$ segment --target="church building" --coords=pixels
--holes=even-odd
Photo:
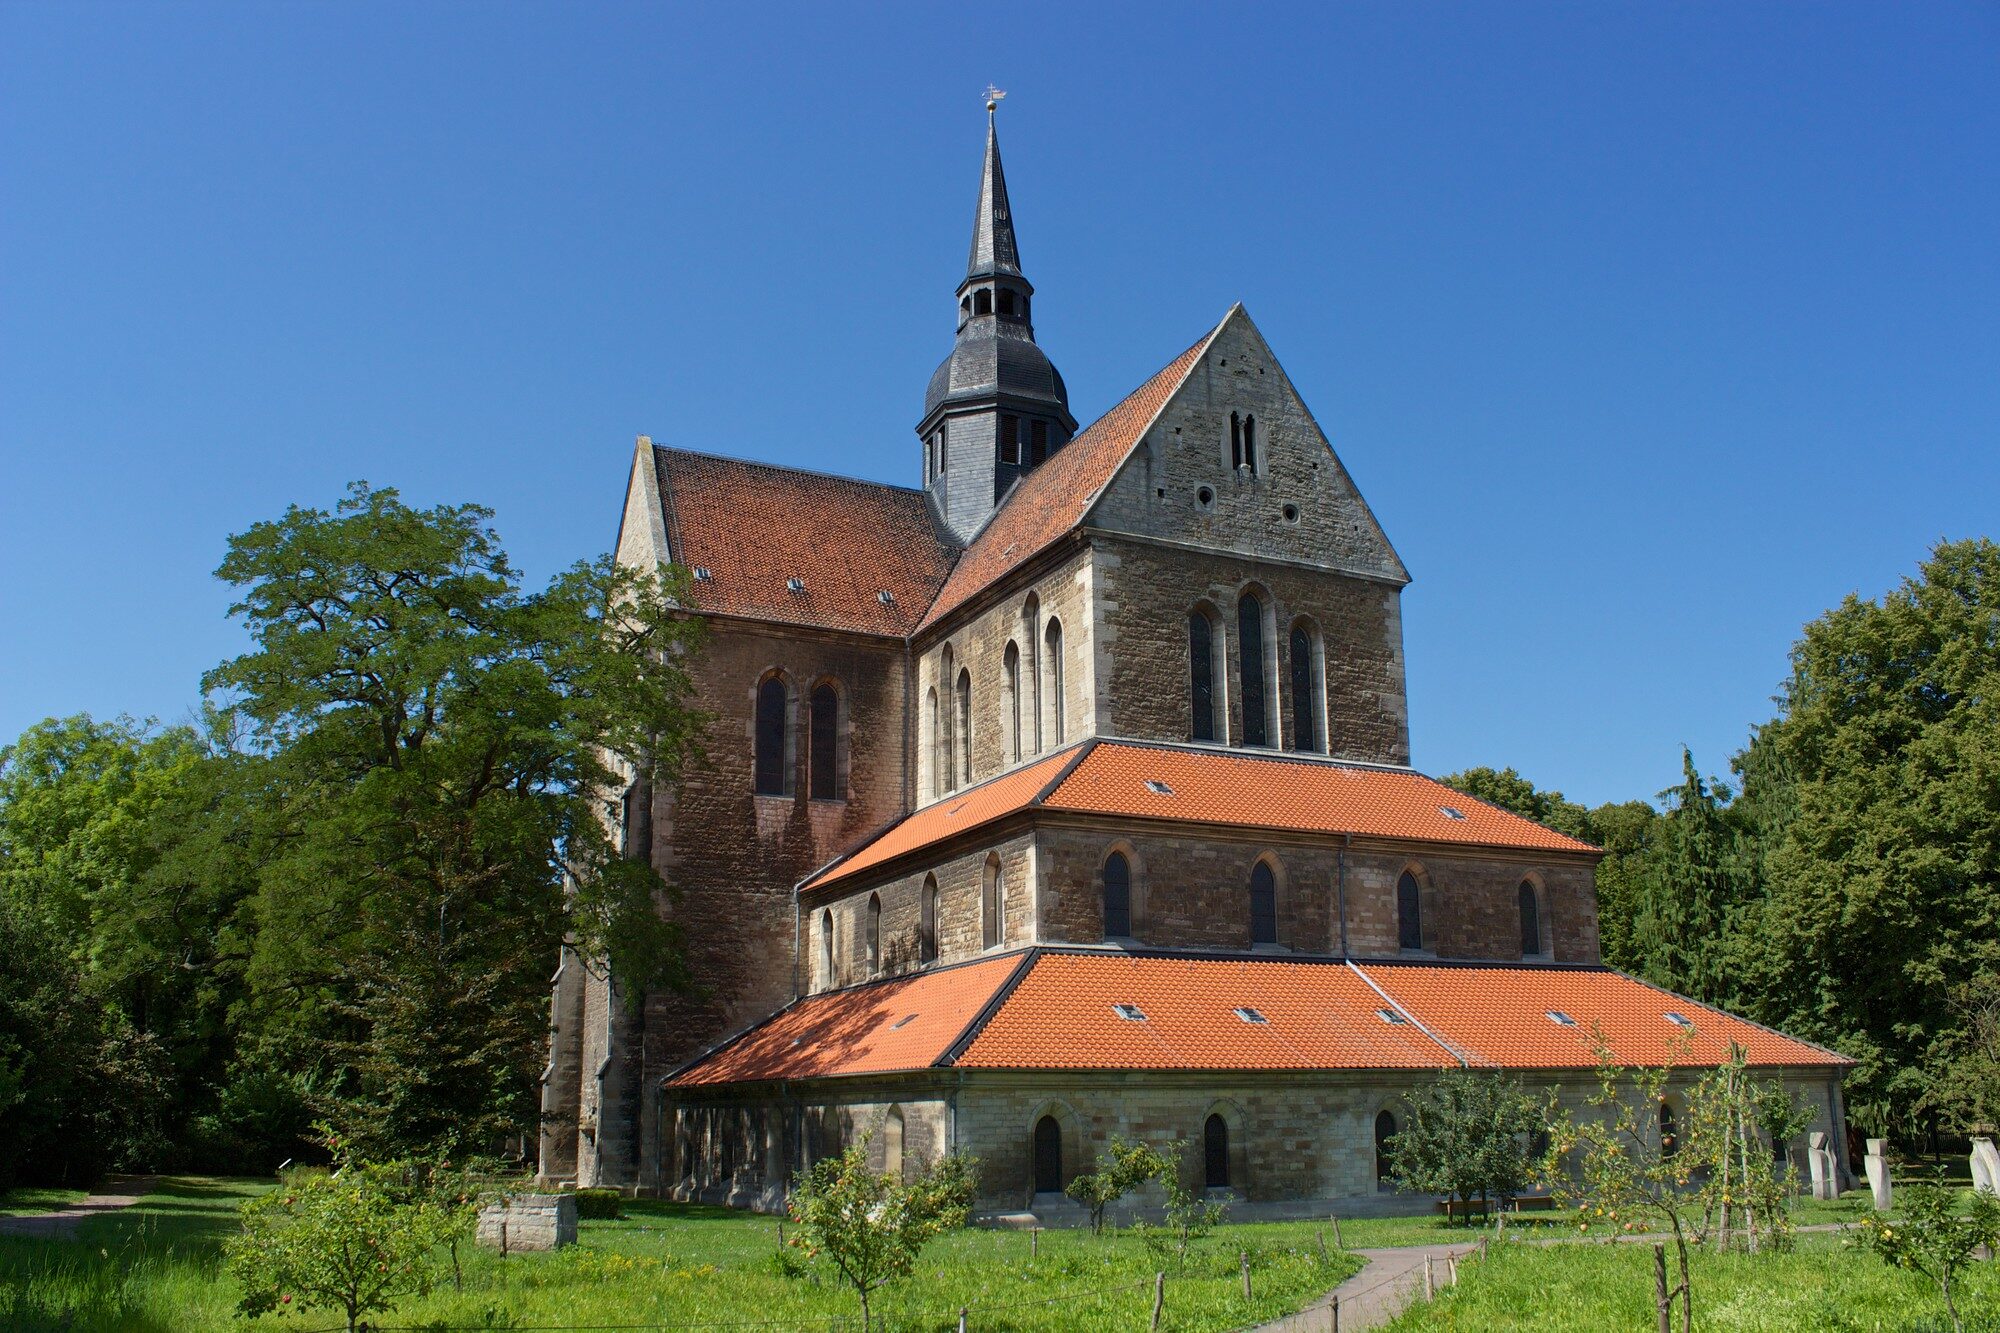
[[[751,1208],[776,1209],[800,1166],[863,1138],[881,1169],[901,1170],[956,1149],[978,1157],[981,1215],[1074,1219],[1061,1189],[1117,1136],[1183,1144],[1189,1183],[1228,1193],[1236,1217],[1429,1206],[1390,1192],[1385,1148],[1410,1090],[1449,1068],[1503,1069],[1574,1102],[1593,1081],[1595,1031],[1629,1064],[1677,1060],[1691,1078],[1740,1043],[1763,1077],[1783,1080],[1840,1146],[1842,1057],[1627,977],[1601,964],[1594,880],[1600,850],[1448,788],[1410,768],[1400,599],[1409,574],[1326,435],[1241,304],[1081,430],[1061,375],[1041,346],[990,113],[969,262],[952,298],[955,338],[924,392],[909,488],[637,441],[616,549],[620,561],[682,566],[710,635],[693,663],[707,759],[669,791],[634,782],[622,809],[624,845],[669,880],[696,991],[628,997],[601,961],[567,950],[554,980],[542,1176]]]

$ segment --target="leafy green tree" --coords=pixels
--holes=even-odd
[[[204,678],[258,761],[246,814],[263,854],[249,916],[248,1011],[266,1048],[323,1052],[334,1076],[323,1103],[344,1152],[369,1157],[448,1154],[533,1124],[547,967],[565,936],[609,962],[628,996],[686,981],[673,931],[657,908],[666,888],[646,858],[623,856],[612,817],[622,792],[672,783],[690,754],[699,719],[685,704],[697,623],[677,610],[678,576],[599,561],[562,572],[540,593],[525,593],[479,506],[410,508],[391,490],[355,485],[332,512],[295,508],[232,539],[219,575],[239,591],[235,606],[255,646]]]
[[[1961,1019],[1957,1032],[1945,1044],[1946,1063],[1927,1099],[1925,1109],[1937,1109],[1949,1118],[1950,1122],[1966,1130],[1991,1133],[2000,1123],[2000,973],[1987,973],[1955,989],[1954,1000]]]
[[[1519,1083],[1496,1072],[1451,1069],[1409,1095],[1403,1126],[1390,1141],[1392,1170],[1398,1188],[1408,1191],[1442,1195],[1456,1201],[1507,1199],[1520,1194],[1530,1184],[1535,1164],[1530,1150],[1535,1136],[1545,1130],[1550,1113],[1522,1090]]]
[[[1737,833],[1726,817],[1729,789],[1705,781],[1684,748],[1682,784],[1666,794],[1669,805],[1656,830],[1639,884],[1634,943],[1643,975],[1661,985],[1707,1002],[1726,1002],[1733,997],[1731,944],[1749,893]]]
[[[1792,652],[1779,717],[1759,729],[1740,761],[1764,894],[1740,934],[1754,945],[1742,955],[1751,1011],[1764,1021],[1840,1049],[1861,1062],[1848,1079],[1848,1107],[1855,1122],[1884,1131],[1909,1128],[1953,1064],[1969,1019],[1953,994],[2000,966],[2000,761],[2000,546],[1986,539],[1939,544],[1914,576],[1876,602],[1853,597],[1807,626]]]
[[[399,1203],[390,1187],[394,1171],[351,1164],[338,1172],[306,1171],[290,1173],[276,1188],[245,1205],[240,1214],[242,1230],[225,1245],[225,1265],[244,1293],[238,1308],[248,1317],[291,1308],[340,1310],[351,1333],[364,1315],[393,1310],[398,1299],[427,1293],[435,1283],[434,1251],[449,1238],[456,1221],[427,1202]]]
[[[1225,1201],[1208,1199],[1203,1189],[1189,1183],[1184,1165],[1186,1146],[1185,1141],[1175,1141],[1159,1151],[1158,1178],[1165,1194],[1164,1225],[1156,1229],[1140,1221],[1132,1230],[1148,1249],[1158,1255],[1173,1257],[1179,1269],[1184,1271],[1189,1255],[1221,1222],[1228,1208]]]
[[[1576,838],[1594,842],[1590,812],[1584,807],[1566,799],[1561,791],[1542,791],[1511,767],[1500,770],[1479,766],[1445,777],[1444,783],[1460,791]]]
[[[1963,1333],[1964,1324],[1955,1302],[1953,1287],[1957,1277],[1983,1249],[2000,1248],[2000,1204],[1991,1193],[1971,1192],[1965,1210],[1959,1209],[1956,1191],[1947,1186],[1941,1172],[1935,1181],[1914,1183],[1902,1188],[1900,1216],[1869,1214],[1858,1223],[1862,1242],[1892,1266],[1920,1273],[1937,1284],[1955,1331]]]
[[[911,1273],[924,1246],[939,1235],[963,1226],[969,1215],[975,1168],[973,1159],[956,1154],[945,1156],[908,1180],[871,1171],[868,1166],[866,1139],[801,1171],[794,1184],[787,1210],[796,1227],[785,1242],[811,1258],[825,1257],[857,1292],[865,1330],[871,1326],[870,1293]]]
[[[1093,1233],[1099,1235],[1103,1232],[1105,1212],[1111,1204],[1160,1174],[1166,1163],[1160,1153],[1149,1145],[1114,1135],[1107,1145],[1106,1158],[1096,1171],[1077,1175],[1065,1188],[1065,1193],[1089,1210]]]

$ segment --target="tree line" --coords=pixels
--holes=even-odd
[[[1474,768],[1445,780],[1466,792],[1605,848],[1597,879],[1604,960],[1663,986],[1833,1048],[1860,1061],[1845,1084],[1850,1120],[1871,1132],[1909,1138],[2000,1123],[2000,545],[1981,539],[1938,544],[1914,574],[1878,601],[1851,596],[1803,628],[1770,719],[1754,728],[1725,780],[1704,777],[1684,748],[1681,782],[1653,804],[1636,800],[1585,808],[1506,769]]]

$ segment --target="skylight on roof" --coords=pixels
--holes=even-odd
[[[1117,1016],[1128,1021],[1146,1021],[1146,1016],[1141,1008],[1137,1004],[1123,1003],[1114,1003],[1112,1007]]]
[[[1446,818],[1454,820],[1464,820],[1468,817],[1459,809],[1449,806],[1440,806],[1439,810]]]
[[[704,582],[711,581],[713,577],[712,571],[707,566],[696,566],[693,572],[694,578],[698,581]]]
[[[1576,1020],[1566,1012],[1553,1010],[1546,1012],[1546,1016],[1553,1022],[1560,1026],[1571,1027],[1576,1026]]]
[[[1669,1011],[1664,1014],[1664,1018],[1669,1022],[1685,1029],[1693,1030],[1694,1022],[1679,1012]]]
[[[884,590],[879,590],[877,595],[879,603],[886,606],[895,604],[895,599],[893,593],[886,589]]]
[[[1157,795],[1170,796],[1174,794],[1173,789],[1165,782],[1155,779],[1146,779],[1144,785],[1148,791]]]
[[[1268,1023],[1268,1018],[1255,1007],[1237,1007],[1233,1012],[1242,1021],[1253,1024],[1263,1024]]]
[[[802,594],[805,590],[803,579],[798,576],[792,576],[787,579],[786,584],[788,591],[794,594]]]
[[[1385,1007],[1375,1010],[1378,1017],[1386,1024],[1394,1026],[1407,1025],[1409,1020],[1402,1014],[1394,1010]]]

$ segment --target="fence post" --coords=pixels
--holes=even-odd
[[[957,1333],[967,1333],[968,1308],[962,1306],[959,1312],[957,1327]]]
[[[1150,1328],[1155,1333],[1160,1328],[1164,1310],[1164,1288],[1165,1276],[1163,1270],[1156,1273]]]
[[[1341,1235],[1341,1224],[1338,1215],[1334,1215],[1331,1220],[1334,1234],[1334,1242],[1336,1250],[1345,1250]]]
[[[1655,1263],[1655,1295],[1660,1333],[1672,1333],[1671,1300],[1668,1292],[1666,1258],[1663,1243],[1655,1242],[1653,1247]]]
[[[499,1227],[500,1254],[503,1259],[507,1257],[509,1252],[508,1233],[508,1225],[503,1214]]]
[[[1331,1333],[1339,1333],[1340,1321],[1340,1303],[1339,1298],[1336,1294],[1331,1297],[1329,1308],[1330,1314],[1330,1327]]]
[[[1433,1257],[1427,1253],[1424,1257],[1423,1276],[1425,1301],[1433,1300],[1435,1294],[1435,1281]]]
[[[1038,1258],[1039,1232],[1040,1228],[1034,1225],[1031,1229],[1031,1258]]]
[[[1320,1259],[1323,1265],[1326,1261],[1327,1257],[1324,1228],[1317,1228],[1316,1234]]]
[[[1448,1278],[1447,1285],[1455,1287],[1458,1281],[1458,1259],[1456,1255],[1451,1255],[1447,1257]]]
[[[1240,1266],[1244,1299],[1247,1303],[1252,1300],[1252,1288],[1250,1268],[1247,1251],[1239,1251],[1239,1262]]]

